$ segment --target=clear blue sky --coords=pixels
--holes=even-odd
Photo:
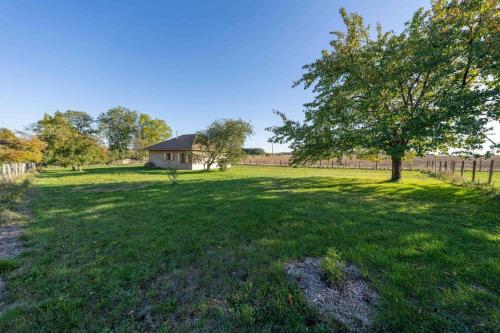
[[[362,14],[367,22],[373,25],[379,21],[387,29],[399,31],[417,8],[428,5],[429,0],[355,1],[307,1],[301,0],[259,1],[30,1],[13,0],[0,2],[0,127],[21,129],[40,118],[45,112],[64,111],[68,109],[85,111],[94,116],[112,107],[120,105],[164,119],[181,135],[205,128],[215,118],[240,118],[252,122],[256,133],[245,145],[271,149],[265,127],[279,123],[271,110],[278,109],[297,119],[302,119],[302,104],[311,99],[311,93],[300,88],[291,88],[292,82],[301,76],[303,65],[317,59],[321,50],[328,47],[329,31],[343,28],[338,12],[339,6]],[[275,146],[275,151],[286,150]]]

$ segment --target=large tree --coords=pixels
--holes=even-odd
[[[136,150],[136,155],[139,157],[143,157],[146,153],[144,148],[148,146],[170,138],[172,135],[172,131],[170,127],[164,120],[151,118],[148,114],[141,113],[138,118],[138,127],[137,136],[135,139],[134,147]]]
[[[305,122],[290,121],[283,113],[277,112],[284,124],[270,129],[274,134],[272,141],[282,143],[290,142],[293,150],[293,163],[301,163],[346,155],[352,155],[360,151],[388,154],[392,160],[392,181],[401,178],[401,161],[408,150],[419,155],[444,147],[477,148],[488,138],[489,123],[500,120],[498,105],[498,32],[495,1],[482,0],[458,1],[443,1],[434,1],[430,11],[418,10],[401,34],[383,31],[378,25],[376,37],[372,40],[369,29],[358,14],[347,14],[344,9],[339,10],[346,26],[346,32],[332,32],[335,37],[330,43],[331,50],[323,50],[321,58],[304,67],[306,72],[296,85],[303,84],[305,88],[312,88],[316,96],[312,102],[305,104]]]
[[[137,136],[138,132],[138,112],[120,106],[111,109],[106,112],[101,114],[98,119],[99,123],[99,129],[106,140],[111,154],[114,159],[121,159],[126,157],[129,149],[133,146],[134,140]]]
[[[243,156],[243,145],[247,137],[253,134],[253,128],[249,123],[240,119],[236,120],[228,119],[213,121],[206,130],[197,133],[195,143],[200,151],[193,156],[193,159],[201,162],[206,165],[208,171],[215,162],[218,165],[219,169],[224,170],[230,165],[235,163]]]
[[[52,116],[46,113],[43,118],[36,123],[33,128],[39,138],[45,142],[47,146],[44,152],[43,161],[48,164],[55,164],[65,166],[72,165],[74,170],[80,170],[82,165],[104,162],[106,157],[103,149],[95,135],[89,133],[81,132],[79,128],[69,122],[64,113],[57,112]]]

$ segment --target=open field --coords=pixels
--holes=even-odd
[[[500,200],[471,188],[459,187],[416,172],[404,171],[401,183],[386,182],[390,172],[348,169],[318,169],[239,166],[224,172],[182,172],[177,185],[169,184],[165,171],[131,167],[92,168],[78,173],[60,169],[47,170],[36,178],[34,186],[37,193],[31,204],[33,220],[25,228],[26,251],[18,259],[18,269],[5,274],[9,307],[0,316],[0,332],[106,331],[152,331],[325,332],[331,329],[304,301],[295,283],[283,273],[284,262],[323,255],[334,246],[346,261],[355,263],[381,297],[373,329],[383,331],[493,331],[500,326],[499,294],[500,254],[498,250]]]

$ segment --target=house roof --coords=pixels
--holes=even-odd
[[[192,150],[194,141],[196,136],[195,134],[186,134],[170,139],[164,141],[147,147],[144,149],[149,150]]]

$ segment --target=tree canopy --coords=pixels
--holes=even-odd
[[[465,149],[476,149],[488,139],[489,123],[500,120],[498,104],[498,31],[496,15],[496,2],[487,0],[451,1],[434,1],[430,11],[418,10],[400,34],[385,32],[378,25],[376,37],[371,38],[369,26],[365,25],[361,16],[355,13],[349,14],[343,9],[339,10],[347,30],[333,32],[334,39],[330,42],[331,50],[323,50],[321,58],[304,67],[305,75],[294,84],[313,89],[315,96],[313,101],[304,105],[305,118],[303,122],[290,121],[284,113],[277,112],[284,124],[269,129],[273,132],[272,142],[291,143],[294,164],[347,155],[353,155],[360,151],[388,154],[393,160],[392,180],[400,179],[401,160],[408,151],[420,155],[440,148],[453,147]]]
[[[195,144],[200,148],[201,152],[194,156],[193,159],[201,162],[206,165],[208,171],[211,167],[215,162],[221,170],[225,170],[229,165],[237,162],[243,154],[243,145],[246,138],[253,134],[253,128],[249,123],[240,119],[236,120],[228,119],[214,121],[210,124],[207,129],[196,134]]]
[[[138,132],[138,112],[130,110],[130,109],[118,106],[109,110],[106,112],[101,114],[98,119],[99,123],[99,130],[106,140],[113,159],[121,159],[126,157],[129,149],[133,144]]]
[[[20,136],[6,128],[0,128],[0,163],[20,163],[33,162],[38,163],[42,161],[42,151],[44,147],[44,143],[35,136],[27,137],[29,136]]]
[[[77,111],[69,110],[61,114],[78,132],[82,134],[86,133],[87,134],[91,134],[97,132],[94,125],[95,121],[88,113],[81,111]]]
[[[161,141],[170,138],[172,134],[171,128],[164,120],[158,119],[154,119],[149,115],[130,110],[130,109],[118,106],[109,110],[98,117],[99,131],[107,143],[110,151],[111,159],[123,159],[130,155],[128,151],[135,148],[134,157],[141,158],[145,156],[144,148],[150,145]]]
[[[65,166],[72,165],[74,169],[80,169],[82,165],[103,162],[106,160],[104,149],[100,144],[96,136],[85,131],[79,132],[82,129],[70,123],[65,113],[57,112],[52,116],[47,114],[35,124],[34,129],[40,139],[48,145],[44,151],[43,161],[48,164],[55,164]]]
[[[138,127],[137,134],[134,145],[136,150],[139,157],[144,157],[146,152],[145,152],[144,148],[148,146],[170,138],[172,135],[172,131],[170,127],[164,120],[151,118],[148,114],[141,113],[138,118]]]

